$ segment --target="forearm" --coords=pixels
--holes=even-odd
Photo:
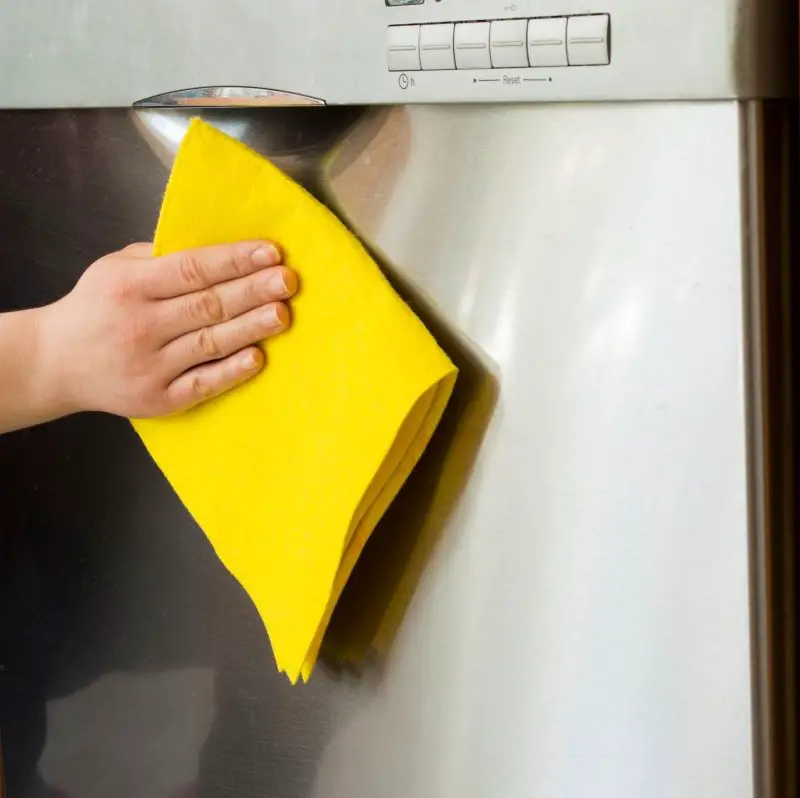
[[[45,366],[41,349],[41,322],[45,312],[42,308],[16,312],[0,314],[0,433],[6,432],[51,420],[69,411],[59,399],[57,384],[51,369]]]

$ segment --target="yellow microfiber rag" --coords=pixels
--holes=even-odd
[[[424,450],[449,399],[456,377],[456,368],[407,305],[397,295],[360,243],[331,212],[264,158],[197,119],[181,145],[166,192],[155,239],[156,255],[200,246],[255,239],[275,240],[282,246],[287,264],[298,272],[302,289],[292,304],[294,324],[289,332],[269,342],[267,369],[243,387],[188,412],[173,417],[133,421],[133,425],[176,492],[211,541],[219,557],[248,593],[264,621],[279,668],[293,682],[311,675],[331,613],[365,543]]]

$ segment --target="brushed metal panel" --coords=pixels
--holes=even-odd
[[[466,368],[456,403],[439,441],[381,530],[385,541],[415,532],[435,538],[407,613],[383,665],[358,675],[321,669],[308,687],[292,690],[276,675],[259,620],[122,421],[94,415],[0,438],[0,462],[5,498],[0,553],[0,705],[9,798],[51,794],[47,790],[173,798],[176,783],[186,795],[373,797],[486,796],[750,798],[754,793],[745,365],[742,120],[736,103],[579,106],[411,107],[336,118],[331,108],[211,114],[211,118],[277,160],[339,211],[384,260],[391,275]],[[187,116],[143,110],[134,122],[123,113],[3,114],[0,211],[7,225],[0,286],[2,309],[48,301],[64,292],[91,259],[152,231],[168,162]],[[102,755],[110,741],[128,741],[132,757]],[[165,689],[174,696],[173,721],[164,721]],[[144,745],[159,733],[165,745]]]

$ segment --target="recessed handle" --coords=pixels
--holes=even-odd
[[[134,103],[134,107],[253,107],[322,106],[326,105],[324,100],[306,95],[264,88],[240,86],[208,86],[179,90],[153,96]]]

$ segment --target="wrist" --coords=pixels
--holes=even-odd
[[[31,382],[30,392],[34,398],[41,413],[49,418],[57,418],[78,412],[82,409],[79,405],[70,386],[69,373],[70,360],[60,328],[58,318],[63,310],[60,301],[50,305],[25,311],[30,317],[27,322],[32,344],[32,362],[30,374]]]
[[[62,390],[57,368],[47,353],[46,308],[0,314],[0,433],[34,425],[74,411]]]

